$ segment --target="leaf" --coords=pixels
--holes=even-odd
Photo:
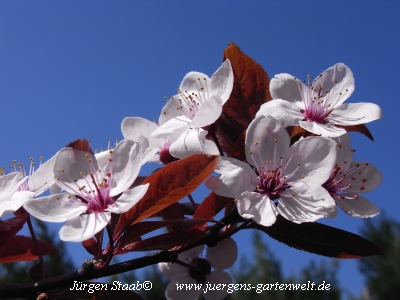
[[[218,156],[207,155],[203,154],[196,154],[189,157],[167,165],[146,178],[143,183],[150,183],[148,191],[140,201],[128,211],[121,215],[114,234],[114,240],[120,236],[121,234],[129,225],[137,223],[155,214],[173,203],[177,202],[197,188],[214,170],[218,160]]]
[[[276,223],[269,227],[262,226],[254,223],[246,228],[254,228],[262,231],[266,233],[271,237],[291,247],[301,250],[329,257],[346,258],[358,258],[368,256],[384,254],[381,248],[358,235],[339,229],[322,224],[313,222],[308,222],[297,224],[287,220],[281,216],[278,216]]]
[[[22,261],[29,261],[37,259],[38,255],[35,248],[33,240],[29,237],[16,235],[8,239],[7,242],[2,242],[0,245],[0,262],[3,263]],[[40,252],[43,255],[50,254],[54,253],[58,251],[55,247],[43,241],[37,240],[37,244]]]
[[[163,250],[168,250],[174,247],[184,245],[198,241],[207,232],[208,228],[201,228],[203,229],[196,228],[192,228],[181,232],[170,232],[129,244],[121,249],[120,254],[132,251],[140,251]]]
[[[144,300],[141,296],[132,291],[136,288],[136,283],[131,284],[123,284],[119,285],[120,281],[113,281],[113,284],[102,283],[96,282],[82,282],[74,281],[73,285],[59,293],[55,295],[57,299],[68,298],[94,299],[101,300],[115,299],[128,300]]]
[[[374,139],[371,133],[368,128],[367,128],[365,124],[357,124],[359,125],[349,126],[342,126],[336,125],[337,127],[341,127],[345,129],[348,132],[355,132],[353,131],[359,132],[363,134],[369,138],[370,140],[374,141]]]
[[[166,226],[175,225],[182,226],[183,228],[187,228],[197,224],[202,224],[210,221],[206,219],[183,219],[181,220],[176,220],[154,221],[142,222],[134,224],[127,228],[127,229],[124,233],[120,238],[116,247],[116,250],[122,249],[125,246],[133,242],[141,236],[148,233]]]
[[[41,264],[39,263],[36,264],[28,270],[28,274],[32,280],[36,282],[41,281],[43,280],[43,276]]]
[[[238,46],[231,42],[228,47],[224,51],[224,60],[229,59],[232,65],[234,76],[234,83],[232,92],[228,101],[224,104],[222,113],[217,122],[218,128],[216,132],[219,141],[223,150],[230,156],[232,152],[233,147],[239,136],[248,126],[253,119],[262,104],[272,99],[269,90],[269,77],[262,67],[251,58],[242,52]]]
[[[217,195],[213,192],[211,192],[203,201],[199,206],[195,213],[193,217],[193,219],[203,218],[206,219],[210,219],[212,218],[222,210],[228,203],[233,202],[234,199]]]
[[[24,213],[20,215],[6,220],[2,220],[2,225],[0,231],[0,240],[1,240],[7,236],[12,236],[14,235],[21,230],[27,220],[29,216],[29,214],[28,213]]]
[[[94,238],[90,238],[82,242],[82,246],[86,249],[88,253],[96,257],[98,257],[99,254],[99,250],[101,253],[101,249],[100,249],[98,244]]]
[[[92,149],[91,149],[89,141],[85,139],[78,139],[66,145],[66,147],[70,147],[76,150],[79,150],[91,153],[93,155],[94,155]]]

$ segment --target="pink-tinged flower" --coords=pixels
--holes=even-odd
[[[48,190],[51,186],[55,184],[54,175],[54,167],[56,155],[55,155],[44,163],[40,164],[39,168],[35,170],[35,165],[32,159],[31,159],[29,171],[27,173],[24,168],[23,164],[18,164],[18,167],[14,165],[14,170],[20,169],[19,172],[25,179],[20,185],[15,192],[12,197],[5,201],[3,205],[0,205],[0,214],[6,215],[14,212],[22,206],[29,200],[35,199],[39,195]],[[15,160],[13,163],[15,164]],[[7,208],[7,210],[3,209]]]
[[[207,247],[205,258],[199,257],[204,249],[204,245],[193,248],[178,255],[178,259],[194,268],[188,268],[174,263],[158,263],[161,273],[171,280],[166,289],[165,295],[168,300],[182,299],[193,300],[198,298],[202,292],[205,298],[209,300],[217,300],[222,299],[228,294],[226,286],[232,283],[232,279],[230,275],[223,270],[231,267],[236,261],[238,254],[238,250],[236,242],[232,238],[227,238],[218,243],[216,247]],[[218,284],[225,284],[225,288],[218,290],[214,288]]]
[[[132,189],[128,189],[136,178],[141,166],[142,152],[138,144],[130,140],[125,140],[117,144],[115,149],[109,152],[109,162],[106,166],[101,167],[94,156],[86,152],[69,148],[62,149],[56,157],[54,172],[56,182],[66,193],[57,194],[28,201],[23,207],[35,217],[44,221],[55,222],[68,222],[60,229],[60,238],[65,241],[73,241],[78,242],[88,239],[104,228],[111,219],[111,213],[123,213],[135,205],[144,195],[148,188],[148,184],[138,186]],[[114,197],[122,193],[116,201]]]
[[[261,225],[269,226],[275,223],[277,214],[280,214],[289,220],[297,223],[314,221],[323,217],[334,217],[336,213],[336,205],[326,190],[320,186],[329,178],[336,158],[336,143],[329,138],[317,137],[310,137],[301,139],[290,147],[290,138],[283,126],[275,118],[262,116],[253,120],[247,130],[245,143],[246,153],[246,158],[249,164],[230,158],[221,157],[215,171],[222,175],[218,178],[213,177],[206,180],[206,185],[217,194],[224,196],[236,198],[238,211],[244,218],[252,219]]]
[[[341,126],[350,126],[367,123],[382,118],[382,112],[378,105],[371,103],[343,103],[354,92],[354,79],[353,74],[349,68],[342,63],[338,63],[325,71],[312,82],[307,85],[291,75],[287,74],[278,74],[271,80],[270,87],[271,96],[274,100],[262,105],[256,116],[262,115],[266,116],[270,115],[280,121],[285,127],[299,125],[304,129],[314,134],[330,137],[336,137],[345,134],[346,130]]]
[[[13,195],[17,192],[18,188],[23,182],[25,178],[21,172],[13,172],[9,174],[5,175],[4,173],[4,169],[0,169],[0,217],[4,216],[15,211],[15,205],[10,200]]]
[[[151,156],[148,160],[154,162],[161,162],[165,164],[184,158],[197,153],[202,153],[218,155],[219,153],[215,143],[206,139],[207,131],[202,129],[196,129],[188,130],[184,127],[178,129],[166,136],[154,137],[151,134],[160,127],[153,122],[139,117],[128,117],[123,120],[121,127],[123,135],[125,139],[131,139],[139,142],[142,148],[145,152],[146,157]],[[140,141],[144,139],[142,138],[146,138],[146,143]],[[159,155],[155,153],[159,151]]]
[[[347,214],[354,217],[367,218],[377,215],[380,211],[378,207],[372,203],[366,198],[359,195],[370,191],[376,188],[382,182],[382,175],[373,165],[367,162],[354,162],[351,154],[355,151],[350,149],[350,136],[347,134],[335,139],[337,142],[337,158],[335,166],[328,180],[322,185],[330,194],[340,208]]]
[[[229,99],[233,86],[233,73],[230,61],[226,59],[220,68],[210,78],[205,74],[197,72],[191,72],[186,75],[180,85],[178,91],[178,95],[172,97],[167,103],[162,110],[159,120],[160,127],[151,134],[155,137],[163,137],[167,136],[176,130],[183,128],[187,131],[191,128],[202,128],[215,122],[221,114],[224,103]]]

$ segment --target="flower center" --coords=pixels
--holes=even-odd
[[[209,96],[209,88],[207,82],[207,78],[196,78],[191,80],[195,87],[194,89],[189,91],[185,90],[178,89],[178,97],[179,106],[176,107],[177,110],[181,110],[182,114],[191,120],[194,118],[195,114],[199,111],[202,104],[208,100]]]
[[[74,192],[76,197],[82,202],[86,204],[87,208],[87,213],[96,213],[105,211],[109,205],[114,204],[114,199],[110,195],[110,189],[113,178],[112,175],[112,157],[108,158],[110,166],[108,171],[104,173],[101,169],[96,170],[92,162],[91,158],[89,158],[89,154],[86,154],[87,161],[90,167],[90,172],[86,175],[82,172],[80,172],[81,177],[83,178],[86,184],[81,186],[78,185],[75,180],[70,179],[70,182],[74,182],[74,186],[65,182],[63,183],[69,186]],[[64,172],[63,167],[60,172]],[[112,150],[110,150],[110,154],[112,154]],[[61,180],[58,177],[57,180]],[[68,177],[70,176],[66,174]]]
[[[285,191],[290,186],[284,182],[286,178],[282,172],[281,166],[280,166],[274,170],[269,170],[266,172],[262,171],[258,177],[257,191],[262,194],[266,194],[271,200],[275,200],[279,198],[279,194]]]
[[[312,122],[323,123],[323,124],[327,123],[326,118],[333,110],[329,107],[332,105],[328,104],[329,91],[325,91],[325,96],[322,95],[322,85],[317,89],[312,86],[313,85],[308,85],[308,89],[307,98],[303,101],[306,109],[302,109],[301,112],[306,120]]]
[[[360,192],[365,189],[364,185],[367,179],[362,177],[363,173],[359,170],[364,166],[368,166],[368,161],[363,164],[356,163],[355,165],[345,172],[341,171],[343,165],[347,163],[346,161],[341,165],[336,165],[327,181],[322,185],[331,195],[333,198],[348,199],[358,199],[357,193],[352,196],[344,195],[348,193],[345,191],[351,187],[354,192],[354,188],[359,188]]]
[[[169,147],[171,146],[171,142],[170,141],[166,139],[164,143],[164,147],[160,150],[160,161],[165,165],[166,165],[175,161],[179,160],[179,159],[172,156],[169,151]]]
[[[205,259],[201,258],[194,258],[190,263],[190,265],[194,267],[193,268],[189,268],[189,274],[192,278],[196,280],[196,283],[200,284],[204,284],[207,278],[207,275],[210,275],[211,271],[211,265],[209,261]]]

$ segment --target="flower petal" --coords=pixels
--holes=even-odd
[[[276,99],[263,104],[262,104],[259,110],[256,115],[256,118],[262,116],[269,116],[273,117],[279,121],[284,127],[299,125],[299,122],[304,119],[303,115],[300,111],[295,104],[281,99]]]
[[[326,91],[329,91],[329,97],[325,97],[326,104],[331,104],[332,109],[333,108],[341,104],[350,97],[354,90],[354,77],[352,72],[346,65],[342,63],[338,63],[331,67],[326,70],[312,82],[312,86],[317,90],[322,86],[322,93],[324,96]]]
[[[300,121],[299,124],[302,128],[308,131],[317,135],[321,135],[327,137],[335,137],[340,136],[346,133],[346,130],[342,128],[337,127],[330,123],[328,123],[324,124],[320,123],[305,121]]]
[[[226,157],[220,157],[215,170],[214,171],[222,175],[219,177],[211,177],[206,180],[206,186],[217,194],[222,196],[236,198],[240,197],[241,194],[246,191],[254,191],[257,181],[257,177],[254,171],[249,164],[240,161],[232,158]]]
[[[39,219],[44,221],[53,222],[63,222],[69,220],[78,216],[86,211],[86,205],[79,200],[68,194],[64,193],[34,199],[29,201],[25,203],[24,207],[30,214]],[[27,196],[29,194],[20,194],[23,196]]]
[[[151,135],[152,137],[157,138],[165,138],[167,137],[175,131],[184,128],[189,128],[189,126],[191,122],[191,120],[185,116],[180,116],[178,117],[174,117],[167,121],[161,126],[154,131]]]
[[[169,151],[171,155],[177,158],[182,159],[194,154],[198,153],[202,153],[214,155],[219,155],[218,149],[214,142],[210,141],[205,138],[208,132],[202,129],[193,129],[188,131],[187,131],[181,135],[179,139],[172,144],[169,148]]]
[[[382,118],[382,112],[379,106],[373,103],[345,103],[335,108],[332,112],[326,119],[330,122],[334,124],[346,126],[351,125],[355,125],[367,123],[378,119]]]
[[[364,218],[370,218],[380,213],[380,209],[374,204],[370,202],[367,198],[358,195],[358,199],[342,199],[335,197],[335,200],[338,206],[347,214],[353,217]]]
[[[216,93],[221,98],[222,104],[226,103],[230,96],[232,91],[234,77],[232,67],[229,59],[226,59],[221,66],[211,77],[211,94]]]
[[[8,200],[17,190],[22,183],[23,183],[25,179],[21,172],[13,172],[6,175],[4,175],[0,176],[0,202]]]
[[[375,166],[369,163],[359,162],[356,161],[351,163],[349,170],[355,169],[353,172],[348,172],[345,176],[356,178],[351,181],[351,187],[346,188],[345,192],[356,194],[365,193],[370,191],[374,189],[379,186],[382,181],[382,175]],[[360,167],[355,167],[358,165]]]
[[[224,287],[229,285],[233,282],[231,277],[227,272],[219,270],[216,270],[211,272],[211,273],[208,277],[208,283],[207,281],[205,285],[203,285],[203,296],[208,300],[220,300],[226,297],[228,293],[228,288],[224,288]],[[220,287],[220,290],[215,288]]]
[[[54,168],[56,160],[57,153],[43,164],[30,176],[29,175],[28,184],[29,190],[36,193],[36,195],[39,195],[51,187],[55,182]]]
[[[182,110],[180,108],[182,105],[179,100],[180,99],[180,95],[175,95],[169,99],[163,108],[159,118],[159,125],[162,125],[168,121],[175,118],[183,116]]]
[[[121,214],[127,211],[135,205],[139,200],[143,198],[147,191],[150,183],[146,183],[148,184],[140,185],[131,189],[127,189],[118,199],[113,205],[108,206],[107,210],[113,213]]]
[[[212,95],[201,105],[199,111],[197,111],[193,118],[191,123],[190,126],[192,128],[200,128],[209,125],[213,123],[218,119],[222,112],[222,103],[221,98],[217,95]]]
[[[88,239],[93,236],[101,230],[107,225],[111,218],[111,213],[103,212],[100,213],[83,214],[75,218],[70,220],[61,228],[60,233],[60,239],[64,241],[81,242]]]
[[[87,152],[73,149],[68,147],[69,148],[64,148],[58,152],[54,166],[54,174],[56,178],[60,179],[55,181],[60,187],[69,193],[75,195],[79,195],[79,188],[87,185],[87,181],[89,182],[93,181],[89,175],[93,170],[97,171],[99,168],[97,161],[93,155]],[[84,177],[79,173],[83,173],[85,177]],[[87,161],[90,160],[91,164]]]
[[[125,191],[129,188],[136,178],[139,172],[141,167],[142,155],[142,151],[138,143],[131,140],[122,140],[116,147],[113,151],[112,156],[112,162],[107,166],[106,171],[110,171],[112,175],[113,179],[112,185],[110,191],[110,196],[115,196]]]
[[[140,117],[125,117],[121,124],[121,130],[124,137],[126,139],[133,135],[134,137],[138,133],[140,133],[149,140],[149,146],[152,148],[156,147],[157,148],[162,148],[163,144],[163,139],[157,139],[151,136],[151,133],[155,131],[159,127],[156,123]],[[142,147],[141,145],[142,149],[145,149]]]
[[[337,145],[332,139],[321,137],[306,137],[308,138],[301,139],[292,145],[290,149],[295,152],[291,152],[291,158],[284,169],[285,175],[288,176],[287,182],[290,184],[297,181],[308,182],[315,184],[323,184],[330,176],[336,161],[336,151]],[[286,156],[284,161],[287,160]],[[294,173],[290,176],[287,175]]]
[[[206,258],[211,264],[212,268],[219,270],[223,270],[229,268],[236,262],[238,255],[238,248],[236,242],[231,238],[227,238],[219,241],[217,245],[213,247],[207,247],[206,254]]]
[[[277,209],[282,216],[291,221],[296,223],[309,222],[313,222],[323,217],[332,218],[337,215],[336,204],[328,192],[318,184],[310,184],[312,183],[302,184],[298,183],[287,190],[285,194],[281,194]]]
[[[304,93],[308,88],[302,82],[291,75],[286,73],[281,73],[283,74],[278,74],[271,80],[270,85],[270,89],[271,95],[273,99],[282,99],[293,103],[297,101],[302,101]],[[274,101],[269,101],[272,102]]]
[[[244,218],[249,219],[251,218],[257,223],[264,226],[270,226],[275,223],[278,212],[276,208],[274,203],[265,195],[259,193],[251,192],[244,192],[241,196],[237,201],[237,208],[240,215]]]
[[[9,214],[14,212],[24,205],[27,201],[32,200],[35,198],[35,192],[27,191],[17,191],[12,195],[10,200],[7,200],[1,203],[0,204],[0,217],[2,217]]]
[[[270,163],[272,169],[276,169],[280,164],[279,156],[284,156],[289,152],[290,138],[284,127],[275,119],[270,116],[265,117],[261,116],[254,119],[250,124],[247,130],[245,142],[246,158],[250,164],[258,167],[262,166],[271,158],[273,159]]]

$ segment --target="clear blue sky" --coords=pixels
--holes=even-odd
[[[383,109],[384,118],[367,125],[376,139],[374,143],[359,134],[352,134],[352,147],[356,149],[355,159],[372,163],[383,173],[384,183],[366,196],[391,217],[398,218],[400,214],[400,200],[396,193],[396,172],[400,167],[398,158],[400,103],[398,95],[400,62],[399,21],[400,3],[396,1],[242,1],[116,1],[0,1],[0,95],[2,128],[0,138],[2,142],[0,165],[8,166],[12,159],[27,163],[30,156],[48,158],[70,141],[80,138],[90,139],[93,148],[106,147],[108,138],[121,137],[120,124],[125,116],[139,116],[156,120],[164,102],[163,97],[173,95],[184,75],[190,71],[198,71],[211,75],[221,63],[224,49],[230,40],[264,67],[270,76],[284,72],[304,79],[310,73],[312,78],[335,63],[342,62],[349,66],[354,73],[356,90],[348,102],[375,102]],[[300,252],[268,239],[269,244],[282,263],[286,274],[298,270],[311,259],[323,259],[318,256]],[[341,261],[339,277],[343,289],[359,295],[362,287],[362,279],[355,260]],[[364,221],[341,214],[335,219],[322,221],[326,224],[354,232],[358,231]],[[247,233],[238,235],[240,242],[240,255],[249,255],[250,251],[244,246],[250,242]],[[80,263],[87,255],[79,245],[68,244],[75,251],[76,263]]]

